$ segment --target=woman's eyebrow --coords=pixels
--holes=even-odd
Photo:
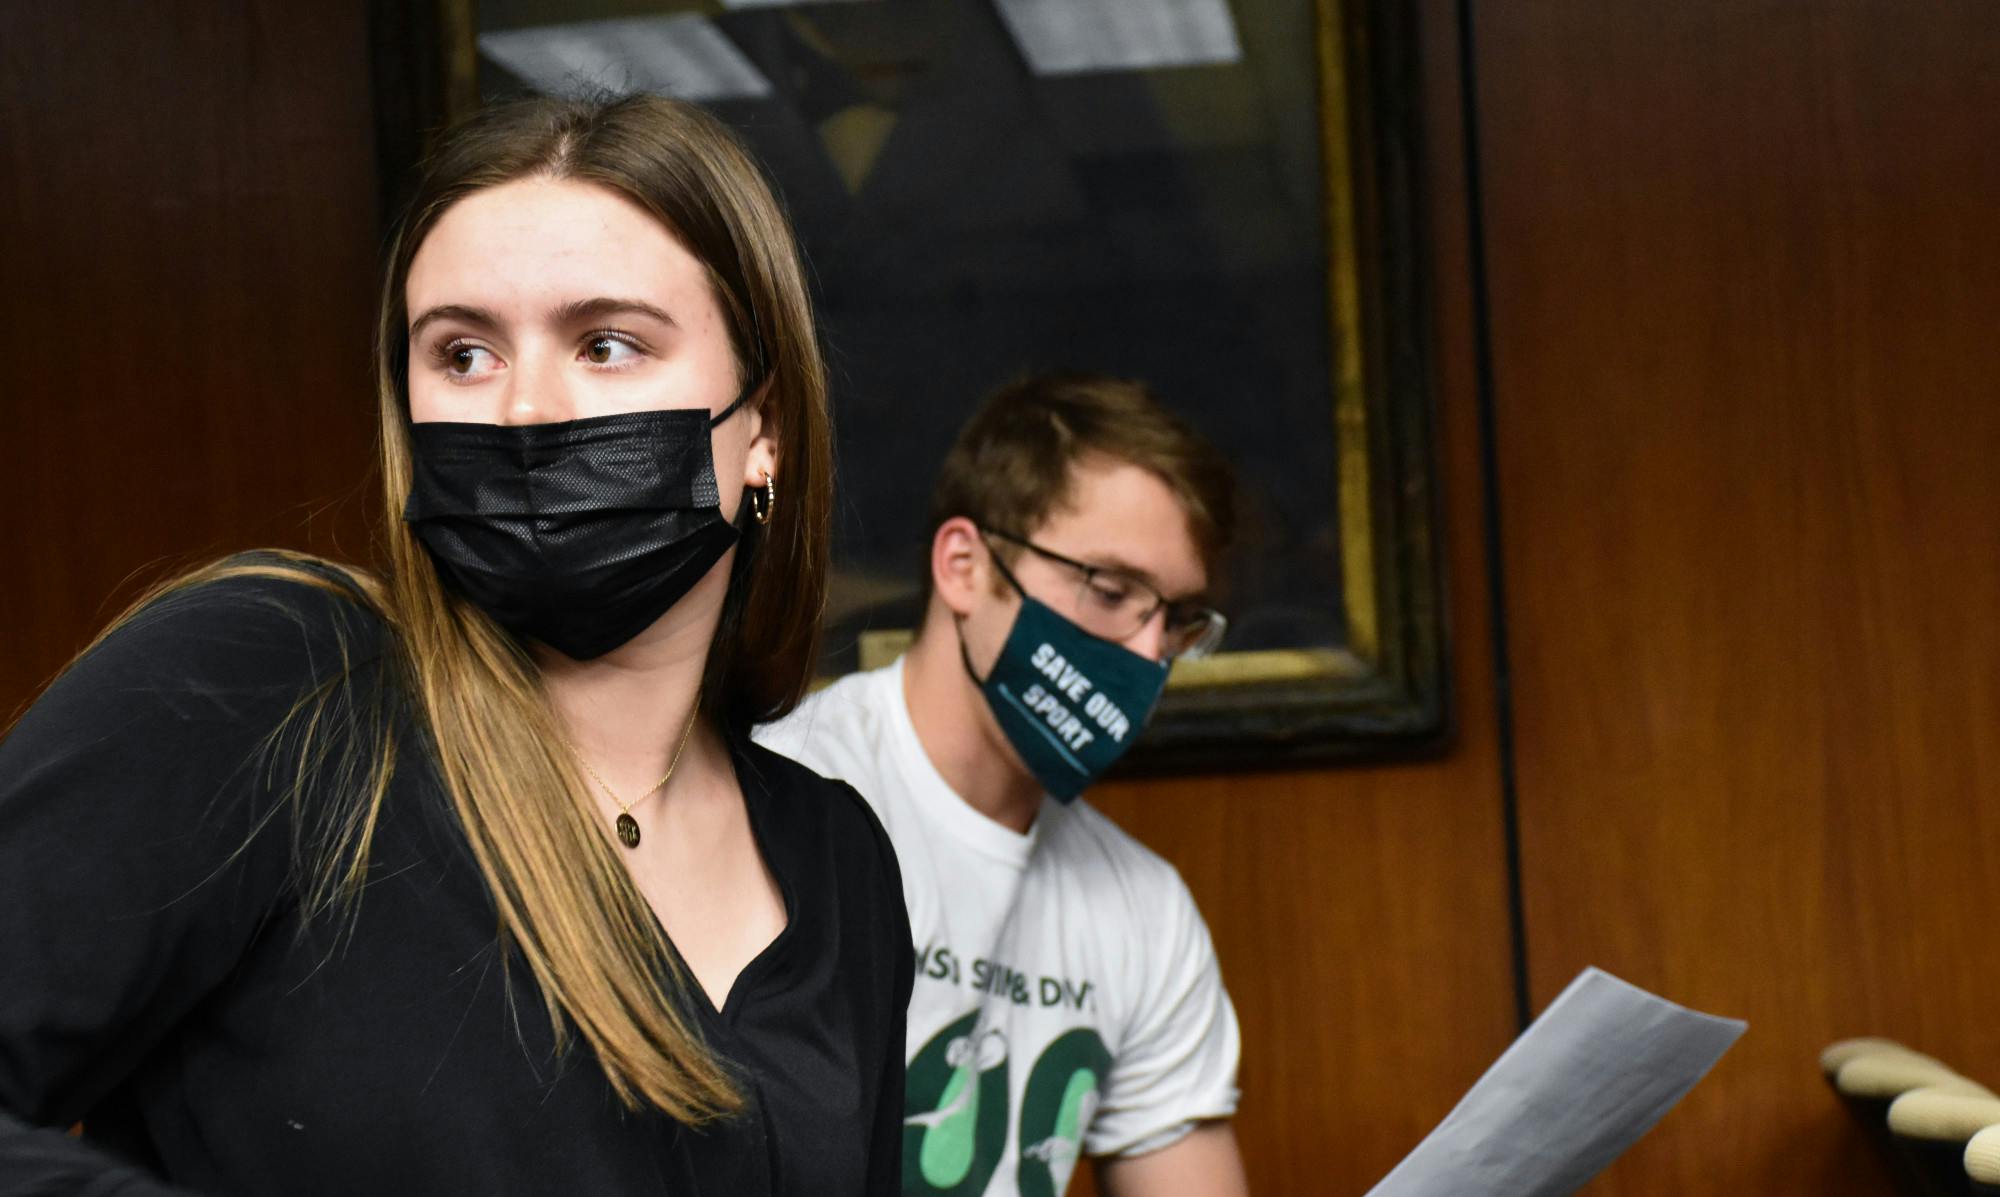
[[[550,310],[548,319],[556,325],[568,325],[598,321],[620,314],[637,313],[650,317],[673,328],[678,324],[664,309],[639,299],[604,297],[596,297],[562,304]],[[411,322],[408,335],[411,340],[416,340],[424,328],[439,320],[456,319],[486,330],[497,329],[502,322],[492,311],[471,305],[445,304],[428,309]]]
[[[634,313],[645,315],[672,327],[678,324],[667,312],[653,304],[638,299],[602,297],[563,303],[550,311],[550,322],[560,325],[599,321],[610,316]]]
[[[457,319],[484,329],[498,328],[500,322],[492,312],[482,308],[456,304],[445,304],[428,309],[411,322],[408,333],[409,339],[415,340],[424,328],[430,324],[442,319]]]

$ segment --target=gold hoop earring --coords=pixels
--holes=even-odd
[[[775,489],[773,476],[767,469],[763,473],[765,483],[762,494],[763,500],[762,505],[758,503],[759,492],[753,490],[750,495],[753,516],[758,524],[763,525],[768,524],[772,516],[775,503]]]

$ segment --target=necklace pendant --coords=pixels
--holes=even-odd
[[[636,820],[628,813],[621,813],[616,820],[616,832],[619,840],[628,849],[635,849],[641,841],[640,829]]]

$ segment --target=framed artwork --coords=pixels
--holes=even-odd
[[[1073,368],[1139,379],[1232,458],[1247,515],[1221,598],[1232,628],[1219,655],[1175,665],[1166,699],[1125,769],[1138,773],[1229,770],[1427,752],[1449,733],[1417,171],[1418,91],[1410,6],[1383,0],[585,0],[444,0],[434,9],[376,1],[375,45],[385,210],[394,206],[427,130],[495,95],[583,88],[660,91],[704,105],[735,129],[765,166],[792,216],[811,275],[830,368],[837,433],[836,573],[823,668],[829,676],[893,660],[915,625],[931,475],[966,415],[993,388],[1032,371]]]

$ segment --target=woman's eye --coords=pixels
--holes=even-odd
[[[459,380],[464,380],[479,377],[491,372],[497,366],[497,359],[491,351],[482,347],[463,343],[446,346],[440,353],[445,371]]]
[[[624,364],[636,357],[638,351],[629,343],[621,338],[604,334],[591,336],[584,344],[581,356],[585,360],[596,365],[616,366]]]

